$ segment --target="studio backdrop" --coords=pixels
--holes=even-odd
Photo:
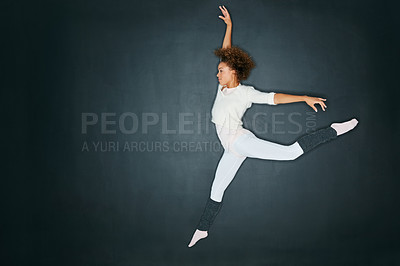
[[[396,265],[400,263],[399,229],[398,126],[397,88],[399,25],[393,1],[318,1],[314,0],[188,1],[85,1],[15,1],[2,4],[4,22],[2,98],[5,111],[2,129],[5,161],[2,183],[3,193],[1,255],[7,265]],[[256,65],[249,78],[242,82],[260,91],[312,96],[326,98],[327,109],[316,112],[303,102],[278,105],[254,104],[243,116],[243,127],[251,131],[259,138],[285,145],[291,144],[300,137],[336,122],[357,118],[359,123],[353,131],[292,161],[278,161],[247,158],[224,194],[224,204],[207,237],[191,248],[187,247],[207,200],[218,163],[224,151],[211,120],[211,110],[218,89],[217,70],[219,60],[213,52],[222,46],[226,25],[220,18],[219,4],[228,8],[233,22],[232,43],[249,53]]]

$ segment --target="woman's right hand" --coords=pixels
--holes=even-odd
[[[227,25],[232,25],[232,23],[228,10],[224,7],[226,6],[219,6],[219,7],[223,14],[223,16],[219,16],[219,18],[223,20]]]
[[[306,96],[304,101],[312,108],[313,108],[315,112],[317,112],[317,108],[313,105],[317,104],[321,104],[320,105],[324,112],[326,107],[327,108],[326,104],[323,102],[327,100],[323,98],[322,98]]]

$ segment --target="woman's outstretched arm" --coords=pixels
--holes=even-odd
[[[277,104],[282,104],[296,102],[302,102],[302,101],[306,102],[309,106],[313,108],[316,113],[317,109],[314,105],[319,103],[322,108],[324,112],[326,107],[327,108],[326,104],[323,102],[327,100],[325,99],[316,97],[312,97],[304,95],[304,96],[286,94],[278,93],[277,92],[274,96],[274,103]]]
[[[232,25],[232,22],[229,14],[227,10],[224,6],[219,6],[219,7],[223,14],[223,16],[219,16],[226,24],[226,30],[224,39],[223,43],[222,48],[230,48],[231,46]]]

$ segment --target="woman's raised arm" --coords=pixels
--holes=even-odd
[[[231,46],[232,25],[232,22],[229,14],[227,9],[223,6],[219,6],[219,7],[223,14],[223,16],[219,16],[226,24],[227,25],[224,39],[223,43],[222,48],[230,48]]]

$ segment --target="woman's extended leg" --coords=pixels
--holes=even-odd
[[[299,144],[296,142],[290,145],[282,145],[258,138],[252,133],[251,134],[247,134],[240,137],[237,140],[233,145],[233,149],[238,153],[251,158],[256,158],[268,160],[282,160],[280,161],[289,160],[293,160],[303,154],[303,151]]]
[[[239,137],[233,145],[233,147],[237,153],[247,157],[271,160],[293,160],[295,159],[304,153],[309,151],[317,146],[351,130],[356,126],[358,122],[355,118],[351,120],[343,123],[334,123],[329,127],[317,130],[300,138],[294,143],[290,145],[282,145],[258,138],[252,133]]]
[[[218,164],[216,171],[214,180],[211,189],[210,198],[208,198],[207,202],[200,220],[196,230],[188,247],[191,247],[196,244],[197,241],[208,236],[208,231],[219,211],[222,205],[222,201],[223,195],[226,189],[229,185],[235,176],[238,170],[246,158],[245,156],[238,156],[225,150]]]

